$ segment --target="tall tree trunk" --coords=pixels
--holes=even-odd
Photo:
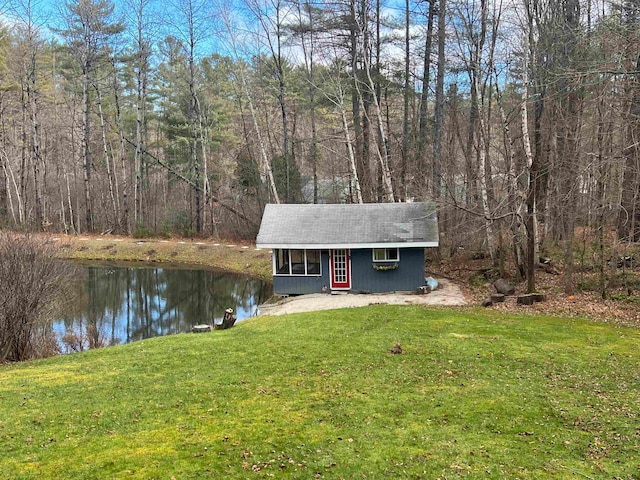
[[[66,193],[66,198],[67,204],[69,211],[69,217],[72,231],[75,233],[79,233],[78,228],[75,228],[77,224],[75,220],[71,189],[71,187],[68,174],[66,170],[66,166],[64,160],[62,163],[63,174],[65,179]]]
[[[189,75],[188,81],[190,97],[189,117],[190,121],[191,137],[191,163],[194,173],[194,181],[196,188],[194,189],[195,199],[196,234],[200,235],[202,230],[202,216],[201,199],[200,176],[200,166],[198,156],[198,132],[199,106],[196,91],[196,76],[195,53],[195,33],[193,12],[190,10],[188,19],[189,33],[188,41],[189,43],[188,57]]]
[[[487,0],[481,0],[481,32],[475,42],[475,51],[472,51],[472,57],[470,63],[469,75],[472,83],[472,99],[469,137],[473,138],[473,130],[476,126],[471,123],[474,109],[479,126],[479,132],[477,140],[478,176],[481,203],[488,249],[493,265],[497,267],[497,259],[495,243],[493,233],[493,219],[489,203],[490,173],[488,150],[490,135],[489,128],[490,116],[485,117],[489,111],[491,100],[485,98],[487,91],[486,87],[487,77],[483,75],[481,68],[484,60],[483,53],[487,29]],[[490,72],[493,59],[493,48],[491,48],[487,61]],[[485,100],[488,108],[485,111]]]
[[[147,44],[143,37],[141,20],[142,12],[142,4],[138,13],[138,51],[136,57],[136,135],[134,159],[135,184],[134,193],[134,223],[136,227],[144,221],[143,196],[144,160],[143,153],[145,147],[146,121],[147,83],[149,65],[148,58]]]
[[[114,183],[115,172],[111,164],[111,159],[109,153],[106,128],[102,106],[102,95],[98,85],[94,82],[94,88],[96,92],[96,104],[97,104],[102,136],[103,148],[103,154],[106,167],[109,187],[109,197],[111,204],[115,222],[118,224],[120,219],[119,211],[117,201],[117,194]]]
[[[309,156],[310,162],[312,166],[313,188],[313,203],[316,204],[318,203],[318,144],[317,131],[316,119],[315,96],[313,91],[316,87],[311,85],[310,90],[312,90],[310,93],[311,110],[310,114],[311,118],[311,125],[312,135]]]
[[[433,26],[436,9],[434,0],[430,0],[429,5],[425,46],[422,82],[422,89],[420,101],[418,143],[416,152],[416,167],[418,175],[422,175],[427,164],[425,157],[425,148],[428,131],[428,106],[430,77],[431,57],[433,33]]]
[[[315,31],[314,16],[309,2],[307,1],[305,6],[309,16],[310,38],[309,60],[308,64],[309,88],[310,111],[312,136],[310,150],[310,161],[312,166],[313,184],[313,202],[318,204],[318,174],[317,170],[318,158],[318,151],[317,147],[318,143],[316,119],[316,102],[315,97],[316,89],[316,85],[314,73],[314,51],[315,47],[314,36]]]
[[[485,232],[489,254],[493,265],[497,265],[496,247],[495,246],[493,230],[493,220],[489,204],[487,181],[487,167],[488,161],[487,150],[486,125],[483,111],[479,111],[478,119],[480,130],[478,137],[478,174],[480,186],[480,194],[482,210],[485,227]],[[476,86],[478,87],[476,78]]]
[[[5,191],[7,196],[8,204],[13,220],[14,224],[18,224],[19,217],[16,216],[15,209],[11,193],[11,188],[10,183],[14,183],[13,184],[16,194],[17,200],[19,204],[19,210],[20,212],[22,207],[20,205],[21,201],[19,192],[17,184],[9,163],[8,158],[4,150],[1,152],[2,160],[2,166],[5,179]]]
[[[199,109],[198,124],[201,147],[203,168],[203,181],[204,211],[204,224],[206,230],[206,219],[207,207],[209,206],[211,195],[211,188],[209,180],[208,163],[208,131],[206,115],[201,109]],[[205,117],[205,122],[202,121],[203,114]],[[213,214],[211,222],[213,227]]]
[[[371,48],[369,38],[366,34],[366,23],[360,24],[360,37],[362,38],[361,49],[363,60],[363,67],[369,93],[372,95],[373,104],[376,114],[376,122],[380,143],[376,149],[381,171],[384,191],[386,200],[390,202],[395,201],[390,169],[388,163],[390,155],[388,147],[388,142],[385,131],[379,97],[376,93],[376,87],[371,74],[370,57]]]
[[[303,2],[297,2],[298,18],[300,22],[301,40],[301,45],[304,57],[304,63],[307,77],[309,104],[311,127],[311,141],[309,149],[309,160],[312,170],[313,192],[313,203],[318,204],[318,175],[317,171],[318,151],[317,123],[316,114],[316,89],[317,89],[314,72],[315,66],[314,62],[315,40],[315,13],[308,0],[304,0],[304,14],[301,8]],[[305,30],[302,20],[305,13],[308,19],[309,45],[307,45]]]
[[[631,242],[640,241],[640,217],[640,208],[637,204],[637,189],[639,176],[639,149],[638,144],[640,140],[640,95],[638,91],[640,84],[640,54],[638,54],[635,64],[635,73],[629,74],[628,89],[631,99],[629,103],[627,119],[624,129],[625,141],[624,155],[625,161],[622,189],[622,203],[618,219],[617,231],[619,239]]]
[[[555,84],[558,89],[556,96],[556,117],[559,122],[558,126],[555,130],[558,146],[558,153],[556,161],[558,165],[558,174],[556,178],[561,180],[558,186],[561,200],[564,204],[561,210],[562,226],[565,250],[564,263],[564,276],[563,281],[565,293],[569,294],[573,293],[574,287],[573,275],[574,265],[574,237],[578,203],[579,176],[575,172],[580,170],[580,152],[579,152],[583,103],[583,94],[580,77],[574,79],[562,75]],[[580,29],[580,8],[578,0],[565,0],[560,28],[561,42],[565,44],[556,57],[561,71],[568,71],[577,68],[576,56],[578,44],[581,36]]]
[[[514,259],[515,265],[521,278],[525,278],[526,273],[525,266],[524,249],[526,234],[522,221],[523,217],[523,208],[525,200],[518,185],[518,175],[516,171],[516,161],[514,153],[515,148],[513,142],[508,120],[504,108],[498,80],[499,74],[494,67],[495,78],[496,101],[499,111],[503,132],[503,142],[505,154],[506,171],[508,183],[507,185],[508,205],[512,212],[511,220],[509,225],[512,233]]]
[[[608,285],[606,273],[606,259],[605,250],[606,246],[605,233],[607,219],[606,215],[607,207],[606,187],[609,179],[610,169],[610,162],[605,159],[605,137],[604,102],[604,95],[601,94],[601,98],[597,110],[598,122],[596,135],[598,162],[596,195],[597,201],[597,222],[596,227],[599,263],[598,261],[599,286],[600,296],[604,301],[607,297],[607,289]],[[613,111],[613,107],[609,105],[607,111]],[[606,136],[610,135],[609,129],[607,128]]]
[[[89,145],[90,139],[90,105],[89,90],[90,82],[88,66],[84,65],[83,70],[82,99],[83,112],[82,133],[82,151],[83,177],[85,208],[85,224],[88,232],[93,232],[94,227],[93,222],[93,215],[91,195],[91,168],[90,149]]]
[[[273,199],[274,199],[275,203],[280,204],[281,202],[276,186],[273,174],[263,139],[258,123],[251,95],[246,84],[244,74],[240,73],[241,77],[241,81],[247,102],[249,106],[250,113],[260,152],[262,161],[262,167],[268,182]]]
[[[15,222],[15,215],[13,211],[13,206],[10,200],[10,191],[9,180],[5,163],[6,161],[6,155],[5,150],[3,147],[0,151],[0,215],[4,217],[11,213],[14,217],[14,224]]]
[[[400,172],[400,189],[399,193],[400,201],[405,201],[407,196],[407,187],[406,182],[409,146],[409,105],[412,92],[410,92],[411,83],[410,76],[410,4],[409,0],[405,0],[405,59],[403,103],[403,125],[402,148],[402,160]]]
[[[275,26],[276,32],[276,50],[271,52],[276,66],[278,82],[278,100],[281,112],[282,124],[282,144],[283,156],[285,164],[285,203],[290,203],[293,199],[293,195],[290,174],[290,162],[293,161],[293,155],[288,151],[290,150],[288,133],[289,129],[285,93],[285,82],[282,53],[281,36],[281,21],[280,16],[281,12],[280,7],[280,1],[276,1],[276,22]]]
[[[19,198],[19,218],[21,226],[22,225],[28,222],[27,214],[28,210],[27,195],[28,169],[29,158],[28,149],[28,129],[27,125],[28,109],[28,102],[25,85],[21,85],[21,115],[20,136],[21,134],[20,144],[21,160],[19,173],[20,175],[20,189],[18,194]]]
[[[34,181],[35,218],[38,229],[42,229],[44,221],[42,203],[41,178],[41,173],[40,168],[42,164],[42,158],[40,144],[40,129],[38,115],[37,90],[37,69],[36,60],[37,54],[34,43],[33,35],[29,29],[29,34],[30,62],[27,86],[27,96],[29,100],[31,121],[32,165],[33,169]]]
[[[433,197],[436,201],[441,197],[442,181],[442,141],[444,133],[444,109],[445,105],[444,86],[445,64],[446,24],[446,0],[440,0],[438,12],[438,64],[435,95],[434,128],[434,147],[432,173],[432,191]]]
[[[356,199],[359,204],[363,204],[363,198],[358,175],[353,145],[351,140],[347,122],[345,109],[342,94],[339,108],[342,121],[342,127],[345,139],[350,165],[351,176],[353,181],[356,193]]]
[[[122,181],[122,203],[121,216],[118,220],[118,224],[123,228],[125,234],[131,235],[131,228],[129,216],[129,199],[128,195],[129,179],[127,172],[126,151],[125,147],[124,132],[122,126],[122,120],[120,102],[120,88],[118,80],[118,73],[116,68],[115,59],[112,59],[113,75],[113,82],[116,126],[118,131],[120,164]],[[114,170],[115,168],[115,160],[114,162]]]
[[[268,157],[267,153],[258,124],[253,105],[253,102],[248,91],[246,93],[250,110],[250,112],[260,151],[263,162],[263,168],[266,174],[273,198],[277,204],[281,203]]]
[[[360,88],[361,76],[359,65],[360,52],[358,38],[360,34],[358,8],[355,0],[350,0],[349,5],[350,9],[349,28],[349,48],[352,74],[351,81],[351,90],[353,125],[355,136],[355,148],[358,171],[358,175],[362,189],[363,201],[367,203],[372,202],[375,198],[372,179],[369,153],[369,125],[367,111],[369,101],[363,95],[362,89]],[[361,106],[366,110],[363,114]]]
[[[544,110],[546,90],[540,78],[540,70],[544,67],[540,63],[541,59],[535,55],[537,51],[536,36],[534,32],[534,21],[538,13],[537,7],[533,5],[537,0],[525,0],[525,6],[527,10],[527,20],[525,36],[523,74],[522,81],[521,123],[522,135],[528,175],[526,190],[527,217],[525,222],[527,237],[526,272],[527,282],[527,291],[531,293],[535,292],[535,273],[538,260],[538,246],[539,242],[538,227],[538,210],[539,192],[541,187],[543,166],[541,132],[541,121]],[[529,82],[529,71],[536,67],[536,74],[534,78],[534,142],[535,152],[532,153],[529,129],[528,110],[527,103],[530,97]]]

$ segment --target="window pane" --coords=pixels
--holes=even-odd
[[[291,264],[292,269],[291,273],[295,275],[304,275],[305,273],[304,254],[304,250],[290,250]]]
[[[290,274],[289,267],[289,257],[287,249],[277,249],[274,253],[276,262],[275,269],[277,274]]]
[[[399,248],[383,248],[381,249],[373,249],[373,262],[384,262],[399,261]]]
[[[307,274],[311,275],[315,275],[320,274],[320,250],[307,250],[306,255],[307,253]]]

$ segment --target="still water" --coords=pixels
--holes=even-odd
[[[225,309],[233,308],[239,321],[256,315],[258,306],[272,295],[272,285],[261,280],[239,274],[216,270],[145,267],[136,266],[86,264],[77,266],[77,272],[73,281],[72,293],[64,302],[64,315],[54,322],[54,329],[63,352],[70,352],[111,345],[126,343],[152,337],[190,331],[192,326],[200,324],[211,324],[222,319]]]

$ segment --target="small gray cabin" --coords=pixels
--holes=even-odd
[[[295,295],[334,290],[370,292],[414,291],[424,284],[424,274],[425,248],[438,246],[438,233],[435,207],[428,203],[370,204],[270,204],[266,206],[257,238],[257,248],[272,248],[274,293]]]

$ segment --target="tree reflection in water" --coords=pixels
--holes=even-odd
[[[226,308],[233,308],[239,321],[255,315],[259,304],[272,295],[272,285],[261,280],[234,273],[216,270],[164,268],[103,265],[80,265],[74,284],[74,295],[65,301],[67,314],[54,322],[54,329],[61,342],[63,352],[77,351],[130,342],[152,337],[190,331],[191,327],[198,324],[211,324],[222,319]]]

